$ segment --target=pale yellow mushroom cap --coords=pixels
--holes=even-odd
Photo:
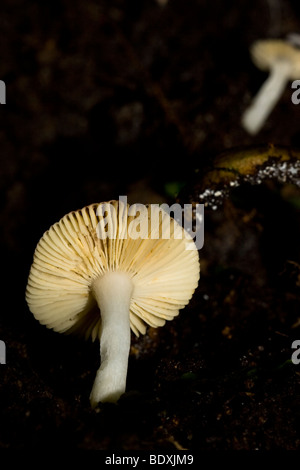
[[[136,335],[145,333],[147,324],[156,327],[164,325],[166,320],[172,320],[190,300],[198,284],[200,268],[198,252],[192,239],[175,220],[155,206],[147,206],[137,215],[132,215],[132,207],[118,201],[111,201],[106,203],[94,204],[69,213],[51,227],[42,237],[36,247],[26,290],[26,300],[31,311],[39,322],[58,332],[80,331],[93,340],[99,336],[101,317],[92,292],[93,281],[108,271],[120,271],[128,274],[133,283],[133,291],[130,306],[130,327]],[[159,216],[161,220],[159,226],[151,224],[151,215]],[[136,238],[137,225],[141,237]],[[166,230],[170,230],[170,237],[167,236]]]
[[[285,61],[290,63],[291,69],[290,79],[293,80],[300,77],[300,49],[285,41],[280,39],[271,39],[267,40],[259,40],[253,43],[250,49],[251,56],[254,63],[257,67],[264,71],[269,71],[275,62]]]

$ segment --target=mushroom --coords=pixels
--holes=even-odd
[[[281,96],[288,81],[299,78],[300,74],[300,50],[296,48],[293,44],[277,39],[265,40],[256,41],[252,46],[250,50],[253,61],[258,68],[265,71],[269,71],[269,76],[260,89],[249,108],[247,109],[242,117],[242,124],[246,131],[253,135],[260,131],[265,121]]]
[[[167,320],[172,320],[189,301],[198,285],[200,268],[199,255],[192,238],[179,223],[157,205],[144,206],[140,205],[129,206],[122,201],[112,201],[91,205],[69,213],[45,232],[36,247],[26,289],[26,300],[31,311],[38,321],[57,332],[80,332],[94,340],[99,337],[101,362],[90,396],[91,404],[93,408],[100,402],[116,402],[125,391],[132,330],[138,336],[146,333],[146,324],[155,327],[163,326]]]

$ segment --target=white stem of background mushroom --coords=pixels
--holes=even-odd
[[[275,63],[271,68],[269,76],[260,89],[249,108],[245,112],[242,118],[242,124],[246,131],[252,134],[256,134],[261,128],[272,110],[275,106],[282,94],[291,76],[291,65],[289,61],[281,60]]]
[[[133,289],[133,284],[129,276],[125,273],[117,272],[109,272],[96,279],[93,284],[92,290],[100,309],[101,319],[100,347],[101,365],[97,373],[91,393],[90,401],[93,408],[100,402],[116,402],[125,391],[131,337],[129,308]]]

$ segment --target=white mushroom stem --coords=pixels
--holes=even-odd
[[[269,76],[260,89],[249,108],[245,112],[242,118],[242,124],[247,132],[254,135],[260,130],[264,123],[281,96],[288,82],[291,78],[292,67],[290,61],[282,59],[275,62],[271,67]]]
[[[131,336],[129,308],[133,289],[133,284],[131,279],[126,273],[114,271],[116,272],[109,272],[98,278],[94,281],[92,289],[100,310],[101,318],[100,347],[101,365],[97,373],[91,393],[90,401],[93,408],[100,402],[116,402],[123,393],[125,392]]]

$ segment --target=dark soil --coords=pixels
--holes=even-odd
[[[240,125],[241,114],[267,76],[252,64],[248,48],[255,39],[282,37],[300,30],[300,8],[298,0],[209,1],[203,0],[169,0],[164,7],[154,0],[120,0],[56,1],[2,0],[0,10],[0,79],[6,82],[7,104],[1,108],[0,142],[1,146],[1,189],[2,305],[0,317],[0,339],[6,343],[6,364],[0,365],[0,448],[44,448],[167,451],[173,453],[183,448],[194,454],[206,450],[296,450],[300,448],[300,365],[292,363],[292,341],[300,339],[300,232],[299,193],[290,186],[271,184],[238,190],[219,210],[205,212],[205,241],[200,253],[202,278],[191,302],[174,321],[157,330],[150,328],[144,337],[132,340],[127,392],[116,405],[107,404],[92,411],[88,396],[99,364],[99,345],[49,331],[33,319],[23,296],[34,249],[44,231],[66,213],[89,204],[128,195],[128,202],[173,202],[178,187],[193,185],[217,154],[233,147],[273,143],[293,147],[300,147],[300,106],[292,104],[290,83],[259,135],[252,137]]]

